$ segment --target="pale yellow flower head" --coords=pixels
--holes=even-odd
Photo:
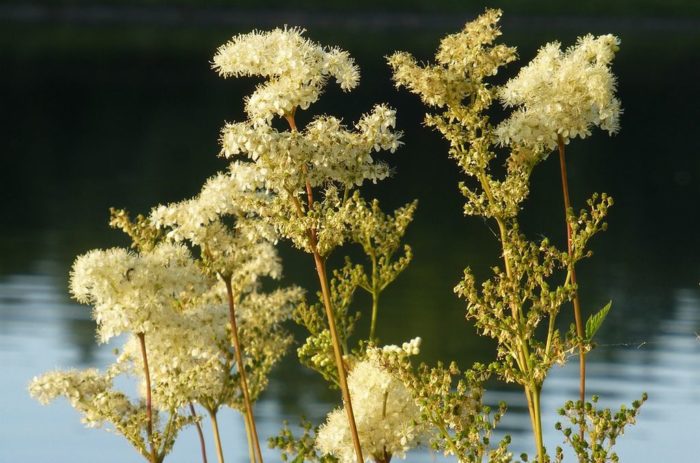
[[[136,253],[120,248],[104,250],[93,250],[77,258],[71,272],[70,290],[75,299],[82,303],[94,305],[93,316],[97,324],[98,337],[101,342],[106,342],[113,337],[125,332],[136,333],[148,333],[168,319],[181,298],[188,298],[192,295],[205,290],[207,286],[206,280],[196,265],[188,249],[182,245],[164,243],[157,246],[150,252]]]
[[[346,91],[355,87],[359,81],[359,70],[347,52],[336,48],[323,47],[303,37],[304,30],[297,28],[278,28],[268,32],[255,31],[251,33],[238,35],[220,47],[214,57],[213,66],[221,76],[228,77],[251,76],[262,76],[268,78],[267,82],[258,86],[255,91],[246,101],[246,110],[251,120],[257,124],[270,122],[274,116],[284,116],[293,113],[297,107],[306,109],[318,99],[329,77],[334,77],[342,89]]]
[[[420,412],[410,392],[399,380],[395,378],[374,359],[370,359],[358,363],[349,374],[348,380],[358,432],[364,457],[368,461],[384,458],[386,454],[403,458],[408,450],[418,445],[423,433],[422,425],[417,424],[420,420]],[[336,409],[328,415],[326,423],[320,427],[316,441],[316,447],[321,453],[333,455],[342,463],[353,463],[357,461],[354,450],[345,409]],[[412,342],[402,346],[411,351],[418,348],[419,342]]]
[[[559,42],[549,43],[541,48],[536,57],[500,90],[499,96],[504,106],[516,108],[510,117],[498,126],[496,130],[501,144],[511,146],[525,145],[547,151],[556,147],[559,135],[566,144],[572,138],[585,138],[590,135],[592,127],[597,126],[613,135],[619,130],[620,102],[615,95],[616,79],[609,68],[620,43],[617,37],[609,34],[596,37],[589,35],[579,38],[576,45],[562,52]]]
[[[495,75],[502,66],[515,59],[515,49],[495,42],[501,33],[498,23],[502,14],[501,10],[487,9],[484,13],[474,20],[466,24],[462,31],[446,36],[441,42],[435,57],[436,64],[420,65],[413,56],[405,52],[397,52],[387,59],[394,72],[394,78],[397,87],[403,86],[412,92],[418,94],[426,105],[442,108],[460,106],[466,98],[478,92],[483,79]],[[483,98],[487,95],[476,95],[475,97]]]

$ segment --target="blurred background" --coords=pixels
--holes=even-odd
[[[216,48],[237,33],[286,25],[306,27],[310,39],[349,50],[362,69],[361,86],[348,95],[331,85],[320,101],[298,117],[302,124],[316,114],[331,113],[351,123],[375,103],[386,102],[398,109],[398,127],[405,132],[403,149],[386,157],[396,172],[393,178],[364,190],[389,210],[418,197],[419,209],[406,237],[416,253],[413,264],[383,296],[378,332],[384,343],[400,343],[418,335],[423,338],[423,361],[455,360],[463,367],[493,358],[493,344],[479,337],[464,319],[465,305],[451,292],[467,264],[483,279],[498,261],[498,244],[488,222],[463,216],[457,168],[446,157],[447,143],[421,125],[425,109],[414,95],[394,89],[384,56],[398,50],[410,51],[424,61],[431,59],[441,37],[458,30],[487,6],[504,8],[502,42],[518,47],[520,58],[499,79],[513,75],[547,41],[558,40],[567,46],[586,33],[615,33],[623,42],[614,64],[624,109],[621,132],[612,139],[600,132],[568,147],[573,204],[580,208],[591,192],[609,192],[617,201],[609,216],[609,230],[593,240],[594,257],[578,266],[583,306],[588,314],[613,299],[613,308],[599,336],[600,347],[589,356],[589,392],[600,394],[602,403],[613,408],[649,392],[639,423],[618,443],[622,462],[694,461],[700,424],[700,233],[700,143],[698,139],[700,63],[700,3],[694,0],[494,1],[487,5],[469,0],[239,1],[90,0],[27,2],[0,1],[0,207],[0,463],[46,461],[138,462],[140,458],[121,437],[83,428],[76,413],[63,401],[45,408],[29,398],[25,389],[32,377],[54,368],[105,367],[112,359],[111,346],[97,346],[88,308],[73,303],[67,293],[68,273],[74,257],[90,249],[129,244],[123,235],[107,226],[110,205],[146,214],[154,205],[196,195],[204,180],[227,165],[218,155],[217,133],[225,121],[243,120],[242,98],[253,90],[257,79],[222,80],[209,67]],[[256,407],[263,438],[276,434],[285,418],[295,424],[302,413],[317,423],[339,402],[339,392],[328,390],[315,374],[297,365],[293,351],[275,372],[269,389]],[[554,156],[536,170],[522,225],[530,237],[545,235],[564,245],[558,162]],[[542,393],[547,445],[551,450],[563,440],[553,428],[556,408],[578,395],[577,366],[553,369]],[[501,429],[513,436],[515,453],[532,450],[526,406],[520,391],[494,382],[486,398],[490,401],[508,400],[511,408]],[[220,417],[226,455],[230,461],[246,461],[245,434],[240,417],[229,411]],[[311,259],[283,246],[287,282],[317,290]],[[199,459],[195,429],[185,430],[168,461],[189,462]],[[439,460],[426,450],[408,455],[411,462]],[[367,302],[359,297],[356,309],[366,312]],[[267,451],[267,461],[279,460],[275,451]]]

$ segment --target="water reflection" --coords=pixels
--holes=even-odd
[[[78,422],[76,413],[65,403],[43,408],[29,399],[25,387],[31,377],[48,369],[107,365],[112,359],[109,346],[96,346],[88,309],[66,301],[64,279],[59,274],[6,275],[0,282],[0,360],[7,374],[0,386],[3,414],[13,417],[13,426],[3,428],[3,445],[0,451],[0,461],[38,461],[42,459],[67,460],[77,453],[81,462],[96,458],[106,462],[139,461],[121,438],[83,428]],[[646,390],[651,398],[644,407],[640,421],[618,444],[623,461],[685,461],[689,443],[696,437],[697,417],[700,412],[700,392],[697,387],[700,382],[700,299],[695,289],[673,291],[673,301],[656,324],[656,330],[650,335],[644,330],[627,329],[604,332],[598,348],[589,356],[588,391],[600,395],[603,406],[615,407],[636,399]],[[337,393],[327,391],[312,373],[300,370],[291,357],[276,373],[264,398],[257,407],[262,435],[271,436],[278,431],[284,418],[295,424],[302,413],[318,423],[335,404]],[[545,439],[550,448],[561,443],[561,437],[553,428],[556,409],[578,394],[578,367],[574,362],[566,367],[553,369],[543,392]],[[504,400],[511,405],[499,431],[514,436],[513,452],[531,451],[527,410],[522,392],[495,383],[485,399],[492,404]],[[235,461],[245,458],[244,435],[239,416],[228,412],[223,418],[226,451]],[[186,461],[198,451],[194,432],[186,431],[177,445],[172,460]],[[423,461],[430,456],[425,449],[410,455],[408,461]],[[27,446],[27,435],[48,445]],[[625,311],[624,316],[634,316],[635,311]]]

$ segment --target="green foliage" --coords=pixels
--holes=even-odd
[[[317,292],[318,301],[310,305],[303,301],[296,309],[293,315],[293,319],[308,330],[309,334],[305,342],[297,351],[300,362],[304,365],[317,371],[328,381],[335,385],[339,385],[338,373],[335,364],[331,337],[327,326],[325,310],[321,292]],[[362,268],[354,265],[348,260],[342,269],[334,271],[330,283],[330,293],[333,311],[339,338],[345,352],[349,353],[348,341],[361,314],[360,312],[351,313],[350,309],[354,294],[363,276]]]
[[[311,422],[302,417],[300,424],[302,431],[302,435],[298,437],[295,436],[285,420],[283,428],[277,436],[271,437],[268,441],[269,448],[278,449],[281,453],[281,461],[286,462],[291,461],[291,463],[315,462],[322,463],[334,463],[338,460],[329,455],[320,455],[315,448],[315,442],[318,431],[318,426],[314,427]]]
[[[589,343],[593,338],[603,323],[611,308],[612,302],[613,301],[609,301],[604,307],[594,314],[591,315],[586,322],[585,329],[586,339]]]

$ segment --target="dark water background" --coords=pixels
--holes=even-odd
[[[216,156],[218,131],[224,122],[243,119],[241,98],[254,88],[255,79],[221,80],[208,67],[215,48],[235,33],[269,25],[267,20],[245,26],[148,24],[117,21],[105,24],[51,22],[0,23],[0,189],[2,201],[0,237],[0,462],[71,461],[134,462],[140,459],[120,437],[84,428],[65,402],[43,408],[25,394],[29,379],[49,369],[106,365],[111,359],[110,346],[96,346],[88,309],[74,304],[67,295],[68,270],[75,256],[93,248],[127,244],[123,236],[107,227],[108,207],[115,206],[146,213],[157,203],[176,201],[196,194],[204,180],[226,164]],[[650,393],[639,423],[619,442],[622,462],[695,461],[700,427],[700,275],[699,254],[700,143],[698,139],[700,63],[700,22],[691,21],[505,17],[503,42],[519,47],[520,63],[528,62],[542,43],[557,39],[568,45],[585,32],[619,34],[623,44],[614,66],[624,110],[621,133],[612,138],[602,134],[569,145],[570,179],[574,204],[580,206],[593,191],[605,191],[615,198],[607,232],[593,240],[594,257],[579,266],[583,306],[590,312],[613,300],[613,310],[600,334],[600,348],[590,355],[589,392],[601,394],[603,403],[612,407]],[[299,117],[302,123],[315,114],[330,113],[353,122],[376,102],[387,102],[398,110],[398,126],[405,131],[405,147],[387,158],[396,171],[394,178],[366,189],[367,196],[378,196],[387,210],[418,197],[420,206],[407,238],[416,253],[414,262],[384,297],[377,330],[384,343],[400,343],[415,336],[423,337],[423,360],[456,360],[462,366],[492,358],[494,345],[477,336],[464,319],[464,305],[451,292],[467,264],[483,277],[498,260],[497,242],[487,223],[462,216],[457,173],[439,136],[420,126],[424,109],[414,95],[394,90],[383,57],[396,50],[408,50],[423,59],[430,59],[442,35],[457,30],[472,14],[426,21],[427,27],[372,22],[370,15],[350,28],[335,22],[287,19],[288,24],[309,25],[311,39],[348,49],[362,67],[361,87],[347,95],[331,85],[319,102]],[[301,412],[318,422],[340,399],[311,373],[298,366],[291,355],[275,373],[269,390],[257,407],[263,436],[275,435],[283,418],[294,422]],[[548,235],[563,245],[562,212],[557,160],[553,157],[536,170],[522,225],[529,236]],[[577,395],[577,368],[554,368],[544,390],[546,443],[551,449],[562,440],[553,429],[555,408]],[[495,384],[488,400],[506,399],[512,407],[503,429],[514,435],[514,451],[531,450],[526,406],[519,391]],[[231,413],[222,416],[225,451],[230,461],[243,461],[246,451],[240,417]],[[311,260],[285,247],[286,280],[316,290]],[[186,462],[198,459],[194,430],[185,430],[169,461]],[[430,461],[435,458],[426,452],[409,457],[409,461]]]

